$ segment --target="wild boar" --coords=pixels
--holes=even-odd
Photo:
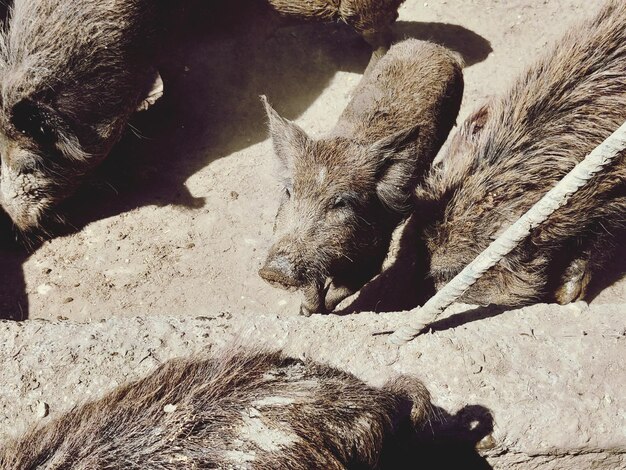
[[[425,423],[431,410],[429,393],[419,380],[400,377],[380,389],[369,387],[352,375],[324,365],[292,359],[279,353],[237,350],[211,359],[185,359],[168,362],[146,378],[112,391],[102,399],[79,407],[51,422],[0,448],[0,468],[7,470],[43,469],[102,470],[125,469],[132,470],[212,468],[236,469],[303,469],[386,468],[381,454],[400,427],[415,428]]]
[[[430,252],[432,276],[439,287],[443,286],[536,202],[579,162],[626,120],[626,1],[612,0],[603,5],[597,16],[572,29],[514,82],[507,92],[491,99],[470,116],[451,140],[440,161],[416,192],[420,216],[431,220],[424,234]],[[467,291],[462,300],[468,303],[519,306],[538,301],[556,301],[566,303],[583,298],[591,276],[601,269],[626,222],[626,152],[620,158],[574,195],[568,203],[532,232],[531,236]]]
[[[11,6],[7,25],[0,35],[0,203],[18,228],[24,231],[37,227],[50,210],[77,187],[84,175],[91,171],[108,153],[123,131],[130,116],[150,93],[158,76],[154,66],[154,56],[159,35],[159,2],[148,0],[101,1],[15,0]]]
[[[278,287],[304,290],[305,298],[300,311],[304,314],[331,312],[340,301],[358,290],[379,271],[388,249],[393,230],[410,211],[412,191],[431,163],[455,122],[463,94],[463,80],[460,59],[443,47],[419,40],[408,40],[393,46],[358,86],[353,98],[330,133],[322,139],[312,139],[297,125],[280,117],[265,100],[270,132],[278,162],[283,191],[274,229],[276,241],[259,273],[265,280]]]
[[[392,36],[391,27],[398,16],[398,9],[405,0],[339,0],[331,2],[327,0],[315,0],[303,2],[298,0],[267,0],[273,9],[282,15],[292,18],[300,18],[305,20],[328,21],[335,21],[340,20],[353,27],[373,48],[372,58],[368,70],[386,53],[391,43]]]

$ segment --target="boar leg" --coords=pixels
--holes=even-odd
[[[326,313],[324,301],[326,290],[323,284],[313,284],[303,288],[304,298],[300,308],[300,314],[307,317],[311,316],[314,313]]]
[[[372,47],[372,54],[364,75],[368,75],[374,68],[378,61],[388,52],[392,39],[392,35],[391,28],[387,28],[385,31],[373,33],[363,33],[363,37],[368,44]]]
[[[589,262],[588,258],[575,258],[567,268],[562,279],[562,283],[555,293],[556,300],[559,304],[564,305],[584,298],[590,281],[591,276],[588,268]]]
[[[364,262],[352,266],[349,272],[343,272],[334,276],[327,290],[325,302],[325,307],[327,312],[333,312],[339,303],[359,290],[375,276],[380,272],[382,261],[386,251],[379,256],[371,256]]]
[[[353,277],[341,278],[341,280],[335,279],[326,287],[324,285],[314,284],[303,289],[304,295],[304,300],[301,305],[300,310],[300,315],[309,316],[314,313],[327,313],[332,312],[341,301],[358,291],[373,275],[369,275],[366,277],[361,276]]]
[[[154,81],[150,90],[147,95],[137,108],[138,112],[147,110],[152,106],[163,96],[164,92],[164,86],[162,78],[159,72],[155,70],[155,76]]]
[[[325,305],[326,311],[330,312],[334,311],[338,304],[345,299],[356,292],[360,288],[355,286],[337,285],[333,282],[332,282],[327,292],[325,300]]]

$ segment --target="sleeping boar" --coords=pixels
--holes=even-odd
[[[332,311],[340,301],[359,289],[378,272],[387,253],[392,232],[411,209],[411,196],[418,179],[423,176],[455,122],[462,96],[463,84],[461,65],[458,58],[443,47],[422,41],[408,40],[392,47],[358,86],[353,98],[331,132],[322,139],[312,139],[297,125],[282,118],[265,102],[283,190],[274,230],[276,240],[260,273],[261,277],[277,287],[305,290],[301,311],[304,315]]]
[[[217,358],[177,360],[167,363],[146,378],[114,390],[100,400],[79,407],[51,422],[0,448],[0,468],[7,470],[99,469],[104,470],[123,469],[136,470],[221,468],[226,469],[365,469],[386,468],[383,453],[401,428],[413,429],[424,424],[431,414],[430,395],[418,380],[400,377],[380,389],[369,387],[352,375],[327,366],[288,358],[278,353],[250,352],[239,350]]]
[[[424,218],[433,218],[424,235],[431,255],[431,275],[440,288],[486,248],[492,240],[522,215],[579,162],[626,120],[626,1],[612,0],[604,5],[596,17],[572,29],[514,82],[507,92],[490,100],[470,116],[450,142],[441,160],[417,191],[418,213]],[[582,298],[591,276],[602,267],[626,222],[626,151],[620,157],[571,198],[568,204],[557,211],[524,242],[467,291],[463,300],[470,303],[517,306],[539,301],[556,301],[566,303]]]
[[[8,24],[0,36],[0,203],[19,229],[26,230],[37,227],[44,216],[79,184],[83,176],[94,168],[107,154],[120,136],[130,116],[150,93],[159,76],[153,66],[157,34],[158,2],[147,0],[76,0],[71,2],[59,0],[15,0],[10,10]]]

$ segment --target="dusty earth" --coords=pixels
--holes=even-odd
[[[0,317],[9,321],[0,325],[0,436],[15,434],[37,419],[38,401],[49,404],[51,416],[81,400],[150,370],[164,359],[206,349],[234,337],[255,342],[264,341],[341,366],[374,383],[395,372],[422,375],[444,413],[454,417],[467,408],[496,423],[469,434],[468,443],[486,442],[486,458],[470,453],[479,468],[626,468],[626,419],[624,310],[626,282],[618,280],[626,267],[622,257],[616,260],[615,272],[595,286],[591,309],[543,305],[509,313],[480,309],[457,315],[430,334],[398,351],[372,332],[388,331],[405,321],[407,314],[354,314],[358,311],[393,312],[410,309],[428,293],[421,289],[411,247],[402,247],[402,258],[365,289],[352,305],[345,301],[346,316],[298,318],[299,295],[271,288],[256,275],[271,241],[272,226],[280,189],[273,176],[273,157],[258,96],[265,93],[278,111],[317,136],[332,127],[366,66],[369,52],[358,36],[342,25],[300,25],[283,28],[260,41],[263,16],[238,17],[225,10],[171,53],[162,71],[167,96],[152,109],[137,116],[123,141],[92,180],[61,209],[67,226],[55,229],[48,240],[20,245],[5,235],[0,253],[3,263],[0,286]],[[466,62],[466,90],[460,120],[488,95],[499,92],[547,44],[559,37],[568,24],[594,11],[599,3],[576,0],[466,0],[406,1],[395,29],[396,36],[435,40],[461,53]]]

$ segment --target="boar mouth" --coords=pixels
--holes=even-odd
[[[259,270],[259,275],[267,282],[274,287],[289,291],[295,291],[299,289],[305,285],[296,279],[290,278],[277,271],[266,267],[264,267]]]
[[[53,194],[54,190],[46,181],[34,174],[17,174],[6,171],[5,167],[0,174],[0,204],[4,212],[9,216],[16,228],[23,232],[31,231],[39,227],[43,216],[53,204]]]

